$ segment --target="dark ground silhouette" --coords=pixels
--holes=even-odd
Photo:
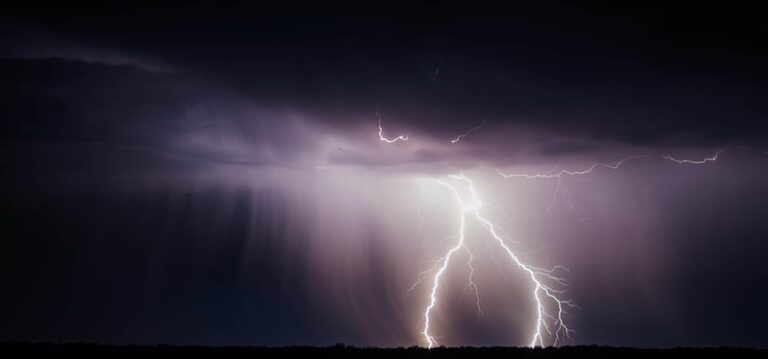
[[[288,357],[375,358],[529,358],[672,358],[701,358],[705,357],[724,358],[768,358],[768,349],[736,348],[729,347],[701,348],[642,349],[638,348],[591,346],[577,346],[536,349],[509,347],[462,347],[426,349],[417,347],[401,348],[366,348],[337,345],[329,347],[232,347],[153,345],[107,345],[84,343],[70,343],[66,344],[5,342],[0,344],[0,356],[7,354],[57,356],[66,355],[104,357],[126,356],[137,357],[155,356],[232,358]]]

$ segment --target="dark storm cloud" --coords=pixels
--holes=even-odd
[[[201,90],[192,83],[176,75],[156,73],[134,66],[118,66],[54,58],[45,60],[3,59],[0,68],[4,80],[1,92],[6,104],[3,108],[4,115],[2,139],[103,141],[153,143],[164,137],[178,125],[172,122],[184,114],[185,107],[201,95]]]
[[[47,47],[42,32],[81,43],[82,48],[107,49],[115,53],[160,62],[202,78],[213,79],[251,100],[267,105],[294,107],[339,130],[370,117],[379,104],[391,124],[407,124],[409,129],[436,138],[451,138],[485,118],[489,123],[518,125],[587,140],[609,140],[636,145],[672,144],[719,145],[726,143],[759,144],[766,136],[765,106],[766,54],[761,42],[768,30],[750,9],[726,12],[711,8],[664,7],[663,11],[651,5],[629,8],[602,8],[565,4],[468,6],[439,2],[385,3],[370,6],[317,4],[305,7],[253,6],[235,2],[212,7],[202,3],[129,9],[105,6],[69,14],[54,8],[41,16],[22,16],[6,25],[13,30],[6,54],[11,56],[26,45],[25,34],[34,29],[37,49]],[[431,81],[436,66],[441,66],[439,79]]]
[[[189,168],[208,164],[279,165],[291,161],[302,148],[302,144],[292,139],[293,134],[277,129],[268,133],[261,130],[265,123],[281,122],[272,120],[276,115],[252,105],[218,86],[193,75],[148,70],[135,65],[114,65],[87,62],[75,59],[50,58],[37,60],[23,59],[0,59],[0,75],[4,80],[0,88],[0,94],[5,104],[1,110],[0,133],[5,167],[59,169],[97,168],[114,171],[161,168],[186,163]],[[221,136],[225,136],[233,143],[222,143]],[[275,147],[276,151],[265,151],[264,147]],[[291,128],[289,123],[280,128]]]

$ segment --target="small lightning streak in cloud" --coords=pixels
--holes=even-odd
[[[457,136],[453,139],[450,141],[453,145],[454,144],[458,143],[460,140],[474,132],[479,130],[486,126],[486,121],[482,121],[480,125],[470,129],[466,132]]]
[[[387,143],[394,143],[400,141],[407,141],[409,136],[409,134],[404,135],[400,135],[392,139],[387,138],[383,134],[382,119],[381,114],[379,108],[377,108],[376,112],[376,116],[378,120],[378,135],[380,140]]]
[[[727,150],[727,148],[722,148],[709,157],[705,157],[705,158],[701,160],[679,159],[673,157],[668,155],[663,155],[662,158],[671,161],[682,164],[690,164],[699,165],[704,164],[708,162],[713,162],[717,161],[721,153]]]
[[[466,222],[468,217],[472,217],[482,225],[510,258],[514,265],[523,271],[529,278],[533,287],[531,295],[536,304],[536,317],[529,346],[545,346],[545,338],[550,338],[553,345],[557,345],[561,340],[568,338],[573,331],[565,324],[566,307],[576,307],[570,300],[564,300],[559,297],[564,291],[552,287],[547,281],[560,285],[568,284],[563,278],[557,276],[557,272],[565,269],[561,265],[551,269],[537,268],[524,263],[518,256],[507,244],[497,228],[493,223],[481,215],[482,203],[479,198],[473,182],[463,174],[449,176],[452,180],[464,182],[469,190],[470,195],[468,201],[463,198],[456,186],[442,180],[437,180],[440,184],[445,186],[451,191],[459,209],[459,234],[457,243],[441,258],[432,283],[429,299],[429,303],[424,312],[424,326],[422,334],[429,348],[433,348],[438,342],[432,334],[431,321],[431,315],[437,303],[440,289],[441,280],[445,273],[454,254],[463,248],[467,250],[466,239]],[[471,268],[470,275],[470,282],[476,292],[479,306],[479,293],[471,278],[475,268]],[[470,252],[470,265],[473,258]],[[552,314],[548,308],[555,309]]]

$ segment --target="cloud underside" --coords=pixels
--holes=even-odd
[[[351,165],[373,167],[479,163],[504,164],[564,157],[596,155],[619,148],[688,147],[713,147],[731,144],[760,146],[766,132],[765,112],[755,93],[738,94],[733,88],[677,83],[667,84],[661,92],[651,84],[608,86],[602,81],[572,83],[551,78],[543,83],[521,76],[513,86],[492,88],[461,98],[459,91],[447,93],[449,100],[441,101],[432,93],[420,98],[414,85],[391,80],[380,85],[387,91],[337,92],[334,84],[321,96],[329,101],[320,105],[316,94],[288,93],[281,89],[282,98],[258,95],[258,91],[224,86],[198,74],[151,71],[134,65],[112,65],[57,58],[39,60],[7,59],[0,61],[0,71],[5,79],[0,90],[9,105],[2,108],[2,140],[7,148],[19,148],[19,143],[42,142],[70,150],[48,152],[59,166],[70,160],[75,167],[85,159],[114,168],[120,163],[142,163],[139,157],[165,158],[190,163],[212,163],[263,166]],[[384,129],[394,135],[410,133],[409,141],[383,145],[376,138],[376,109],[368,104],[380,103]],[[71,144],[102,144],[115,155],[100,162],[91,157],[78,157],[85,147]],[[483,120],[488,124],[454,144],[450,140]],[[324,86],[312,78],[292,80],[313,89]],[[38,153],[41,165],[53,161]],[[366,84],[365,88],[373,89],[377,84]],[[401,84],[404,92],[395,91]]]

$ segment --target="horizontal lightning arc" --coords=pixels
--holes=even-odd
[[[506,174],[496,168],[496,172],[504,178],[515,178],[538,179],[558,179],[563,177],[561,176],[573,176],[586,175],[599,168],[605,168],[615,170],[622,166],[626,162],[637,159],[650,157],[650,155],[646,154],[644,155],[639,155],[627,157],[620,160],[614,164],[598,163],[593,164],[584,170],[578,171],[562,170],[556,173],[536,174],[518,174],[514,173],[510,174]]]
[[[631,156],[621,159],[614,164],[601,163],[599,162],[594,163],[586,169],[578,171],[563,170],[554,173],[536,174],[504,173],[497,168],[496,173],[505,178],[522,178],[531,180],[538,179],[556,179],[557,183],[550,206],[545,211],[553,209],[559,197],[564,199],[563,200],[571,210],[576,211],[576,209],[572,202],[569,191],[565,189],[563,181],[563,176],[580,176],[589,174],[599,168],[604,168],[612,170],[616,170],[629,161],[651,157],[648,154]]]
[[[717,161],[721,153],[727,150],[727,148],[722,148],[714,153],[711,157],[706,157],[701,160],[679,159],[673,157],[668,155],[663,155],[662,158],[671,161],[682,164],[692,164],[699,165],[704,164],[708,162],[713,162]]]

